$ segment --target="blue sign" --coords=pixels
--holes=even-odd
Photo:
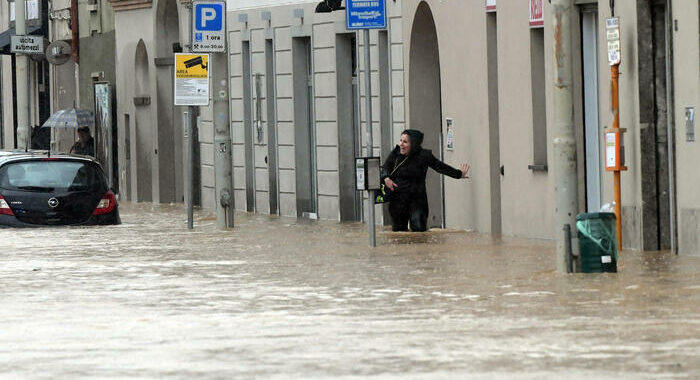
[[[386,4],[385,0],[346,0],[346,13],[347,29],[353,30],[360,29],[381,29],[386,28],[387,24],[386,17]]]
[[[223,4],[211,3],[200,3],[194,5],[195,15],[195,29],[198,31],[218,31],[222,30],[224,13],[223,8]]]
[[[192,52],[204,53],[211,52],[225,52],[226,44],[225,18],[226,12],[226,6],[224,0],[196,0],[193,2],[192,23],[191,46]]]

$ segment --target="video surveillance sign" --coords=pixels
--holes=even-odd
[[[214,52],[226,52],[226,25],[225,21],[226,13],[226,5],[225,1],[218,1],[204,0],[202,1],[194,1],[192,11],[192,20],[191,51],[199,53]]]
[[[209,105],[209,90],[210,86],[209,75],[209,54],[190,54],[176,53],[175,57],[174,100],[174,105],[193,106],[205,106]]]

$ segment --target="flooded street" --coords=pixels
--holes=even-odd
[[[199,214],[194,232],[187,231],[183,207],[123,204],[121,226],[107,227],[1,230],[0,283],[0,377],[13,379],[97,378],[349,378],[604,379],[697,379],[700,372],[700,258],[657,253],[622,252],[618,274],[564,275],[555,273],[554,247],[552,242],[512,239],[497,241],[483,235],[462,232],[378,233],[379,247],[370,250],[365,225],[302,221],[259,215],[237,214],[235,231],[218,231],[209,215]]]

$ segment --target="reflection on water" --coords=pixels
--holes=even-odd
[[[509,238],[494,242],[489,236],[451,231],[433,231],[425,234],[378,232],[379,247],[370,250],[365,225],[318,221],[298,223],[292,219],[238,213],[235,231],[217,231],[212,216],[199,213],[195,231],[187,231],[185,213],[179,206],[132,205],[122,204],[122,226],[0,231],[3,253],[0,257],[0,374],[17,378],[133,377],[148,378],[228,378],[233,377],[324,378],[377,376],[384,378],[612,378],[694,378],[700,370],[700,259],[658,252],[622,254],[618,274],[566,275],[554,273],[553,243]]]

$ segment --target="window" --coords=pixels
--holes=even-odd
[[[544,41],[544,28],[530,28],[531,65],[532,117],[533,139],[533,163],[528,167],[534,171],[547,171],[547,134],[546,111],[546,91]]]

